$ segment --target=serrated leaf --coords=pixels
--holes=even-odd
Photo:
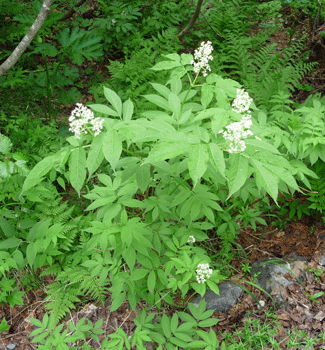
[[[28,190],[42,181],[42,177],[48,173],[55,165],[55,156],[49,156],[40,161],[30,172],[27,177],[25,181],[22,189],[22,193],[26,192]]]
[[[115,168],[118,161],[122,152],[122,141],[121,141],[118,133],[116,130],[110,129],[104,135],[104,137],[102,147],[103,153],[105,158],[110,164],[113,170],[115,171]]]
[[[155,90],[161,94],[164,98],[168,99],[168,97],[171,92],[166,86],[160,84],[154,83],[150,83]]]
[[[134,109],[134,105],[132,101],[129,99],[123,103],[123,120],[126,121],[130,121],[132,117]]]
[[[112,90],[106,87],[104,87],[104,92],[105,98],[109,101],[116,111],[121,118],[122,115],[122,102],[119,96]]]
[[[150,165],[148,164],[144,164],[137,169],[136,174],[136,178],[137,184],[140,190],[144,193],[148,186],[150,181]]]
[[[164,70],[168,70],[172,69],[176,67],[180,67],[182,66],[180,62],[174,61],[163,61],[156,64],[156,65],[149,69],[151,69],[157,71]]]
[[[13,237],[11,238],[10,238],[0,241],[0,250],[6,250],[11,248],[18,247],[22,240],[14,237]]]
[[[206,145],[204,144],[196,144],[191,147],[190,157],[189,155],[188,165],[189,171],[189,172],[194,184],[194,186],[198,183],[205,172],[207,168],[207,162],[209,157]]]
[[[100,104],[92,104],[94,105],[89,105],[89,106],[93,111],[104,114],[104,115],[113,116],[118,116],[118,113],[112,109],[107,106]]]
[[[278,180],[270,171],[265,168],[261,162],[255,159],[251,158],[250,160],[255,170],[255,175],[259,176],[260,182],[263,187],[270,195],[277,204],[278,190]]]
[[[94,138],[89,151],[86,162],[86,166],[88,170],[89,174],[88,178],[90,178],[92,174],[96,171],[102,162],[104,158],[104,155],[102,151],[102,146],[104,135],[104,133],[100,133],[99,135]]]
[[[174,118],[177,119],[179,118],[181,107],[181,103],[179,98],[175,93],[171,92],[168,97],[168,105],[171,110],[174,114]]]
[[[201,93],[201,102],[205,110],[212,100],[214,91],[214,87],[212,85],[205,83],[202,84]]]
[[[148,277],[147,286],[148,284],[148,289],[149,293],[153,294],[154,293],[154,289],[156,284],[156,274],[154,270],[152,270],[149,275]]]
[[[9,326],[5,318],[3,318],[0,325],[0,333],[5,331],[9,329],[10,328],[10,324]]]
[[[189,143],[185,142],[164,142],[160,143],[153,148],[150,152],[148,158],[144,159],[144,164],[147,163],[162,161],[168,159],[170,159],[182,154],[186,153],[191,149],[192,145],[193,144]]]
[[[72,186],[77,192],[80,197],[80,192],[84,184],[86,177],[86,153],[83,147],[72,149],[69,161],[69,176],[70,182]]]
[[[149,101],[153,103],[159,107],[164,109],[168,111],[171,111],[171,109],[169,106],[168,101],[164,98],[160,96],[152,94],[153,95],[143,95],[143,97],[147,99]]]
[[[209,143],[209,150],[210,160],[211,164],[215,167],[220,174],[225,177],[225,165],[224,154],[221,150],[217,144],[213,143]]]
[[[247,179],[248,173],[248,162],[247,158],[240,154],[233,154],[232,161],[229,171],[228,179],[229,183],[229,194],[227,198],[228,199],[243,186]]]
[[[171,331],[170,320],[165,313],[162,317],[161,323],[160,323],[162,327],[164,334],[168,340],[171,336]]]

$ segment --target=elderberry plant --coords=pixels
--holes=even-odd
[[[58,272],[55,282],[48,287],[49,299],[47,306],[59,321],[84,294],[104,302],[108,290],[111,294],[111,311],[116,310],[127,299],[133,310],[141,298],[151,307],[161,307],[162,302],[173,305],[173,295],[180,293],[183,298],[191,289],[203,296],[207,288],[219,293],[218,285],[225,277],[218,269],[212,268],[212,260],[200,243],[209,239],[208,232],[216,232],[216,224],[219,219],[229,220],[231,213],[224,210],[229,200],[238,198],[245,201],[251,198],[245,191],[251,191],[257,198],[269,194],[276,202],[279,191],[299,190],[296,179],[299,175],[302,180],[309,171],[303,162],[295,161],[299,166],[299,174],[291,162],[277,148],[271,136],[273,129],[259,119],[260,112],[238,82],[212,73],[204,76],[209,70],[207,66],[212,50],[203,43],[201,53],[194,58],[191,54],[169,54],[151,69],[155,71],[170,71],[169,81],[151,83],[157,93],[143,96],[153,107],[135,115],[133,102],[129,100],[123,102],[115,92],[104,86],[104,94],[108,104],[93,104],[86,107],[78,106],[78,112],[74,112],[70,127],[76,134],[68,138],[66,146],[42,160],[29,172],[22,189],[21,198],[30,197],[45,186],[44,181],[51,182],[64,178],[87,203],[85,218],[76,218],[73,222],[77,227],[73,241],[64,235],[65,227],[48,219],[36,223],[26,241],[22,242],[26,259],[31,266],[50,265],[42,274],[52,274],[53,269]],[[189,341],[182,336],[173,342],[150,334],[145,341],[163,344],[176,344],[180,347],[188,348]],[[195,335],[197,341],[209,339],[208,333],[201,331]],[[98,120],[93,134],[88,132],[89,120]],[[122,337],[121,343],[113,343],[110,349],[122,347],[126,339]],[[228,235],[227,229],[217,231],[222,238]],[[76,116],[88,121],[74,125]],[[132,345],[136,345],[140,340],[134,337]],[[240,137],[230,133],[240,131]],[[217,343],[211,334],[211,344]],[[168,339],[170,332],[164,332]]]

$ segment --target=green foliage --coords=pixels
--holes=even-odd
[[[102,86],[104,85],[116,90],[121,98],[125,100],[130,98],[135,104],[136,111],[145,109],[147,104],[140,96],[153,90],[150,82],[158,80],[168,76],[162,72],[157,73],[149,69],[160,59],[161,54],[166,52],[177,51],[181,48],[176,36],[178,29],[172,28],[162,32],[156,36],[153,36],[149,39],[144,39],[140,36],[135,35],[133,42],[135,48],[131,51],[125,50],[126,59],[122,62],[115,60],[110,61],[110,65],[107,67],[111,75],[108,81],[98,86],[91,87],[89,91],[95,95],[96,102],[103,102],[105,99],[98,97],[102,95]]]
[[[258,50],[254,49],[256,38],[241,37],[237,38],[233,38],[232,33],[218,57],[218,71],[222,72],[226,69],[231,68],[230,77],[239,77],[239,80],[255,98],[257,105],[262,109],[279,111],[279,108],[274,108],[274,101],[271,100],[278,94],[288,94],[298,85],[301,78],[315,66],[315,63],[301,63],[301,51],[303,47],[304,39],[295,42],[291,47],[278,51],[276,44],[268,44],[264,45]]]
[[[318,179],[312,179],[310,180],[312,192],[308,192],[308,201],[312,203],[309,207],[309,209],[314,209],[320,213],[322,214],[325,209],[325,179],[324,175],[325,171],[325,162],[321,160],[318,160],[313,166],[311,169],[318,175]]]

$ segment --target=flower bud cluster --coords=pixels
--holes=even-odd
[[[202,42],[200,47],[194,52],[194,60],[191,61],[191,63],[194,67],[194,71],[195,73],[199,73],[202,68],[203,76],[207,76],[207,71],[211,71],[211,69],[209,65],[209,60],[213,60],[213,56],[211,54],[213,50],[212,43],[209,41],[205,42]]]
[[[219,131],[219,133],[222,133],[224,138],[230,141],[228,153],[241,152],[246,149],[245,140],[249,135],[253,135],[253,131],[249,130],[252,124],[250,112],[249,107],[253,100],[249,96],[243,89],[237,89],[237,95],[232,104],[233,109],[232,110],[238,113],[244,113],[241,122],[234,122],[227,126],[225,131],[223,130]]]
[[[195,241],[196,241],[194,236],[190,235],[188,239],[187,243],[195,243]]]
[[[73,132],[76,138],[80,139],[81,132],[87,133],[91,129],[96,137],[101,131],[103,127],[102,125],[105,119],[100,119],[99,117],[95,118],[93,112],[88,108],[80,103],[76,103],[77,107],[71,112],[71,116],[69,118],[69,127],[70,125],[69,131]]]
[[[209,264],[198,264],[198,269],[196,269],[197,276],[196,277],[198,283],[205,283],[206,279],[210,278],[210,277],[214,270],[210,269]]]

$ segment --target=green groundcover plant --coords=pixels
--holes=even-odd
[[[155,71],[170,71],[169,81],[150,83],[157,93],[143,96],[153,107],[135,115],[133,102],[129,100],[123,102],[114,91],[104,87],[107,104],[77,105],[69,119],[72,136],[67,138],[67,145],[41,160],[28,174],[19,197],[21,204],[34,202],[36,206],[28,205],[32,213],[42,213],[38,220],[28,221],[24,227],[10,228],[3,222],[4,239],[1,244],[2,273],[28,265],[33,269],[47,267],[41,275],[56,274],[56,281],[47,287],[47,307],[51,314],[41,321],[33,321],[42,334],[34,339],[41,343],[38,349],[51,349],[46,340],[56,323],[66,315],[84,295],[104,303],[107,293],[111,293],[111,311],[117,310],[126,299],[134,310],[140,298],[145,300],[150,308],[174,303],[172,296],[180,292],[183,298],[190,290],[204,296],[207,287],[218,294],[218,283],[226,278],[219,270],[213,267],[213,261],[199,243],[208,239],[208,231],[213,232],[220,217],[224,217],[228,201],[239,199],[245,204],[268,194],[277,203],[278,191],[285,193],[299,191],[298,180],[309,186],[306,175],[313,176],[313,172],[301,161],[282,154],[274,136],[275,127],[265,123],[265,113],[259,110],[239,83],[210,72],[213,48],[210,42],[203,42],[194,54],[168,54],[151,69]],[[159,349],[217,349],[219,343],[213,331],[206,332],[198,328],[213,326],[216,320],[210,319],[211,313],[205,313],[205,306],[202,302],[197,310],[191,307],[193,317],[185,313],[176,314],[170,319],[166,314],[152,324],[153,314],[140,314],[135,334],[129,339],[121,329],[104,341],[103,348],[116,349],[130,348],[145,349],[145,343],[153,343]],[[84,199],[83,216],[74,215],[72,210],[45,210],[46,204],[51,201],[62,207],[59,190],[70,186]],[[69,349],[60,325],[50,334],[58,349]],[[101,324],[85,325],[83,320],[78,327],[95,340]],[[229,235],[230,226],[225,222],[214,232],[231,243],[236,235]],[[70,330],[81,334],[71,325]],[[67,342],[77,341],[75,337]]]

